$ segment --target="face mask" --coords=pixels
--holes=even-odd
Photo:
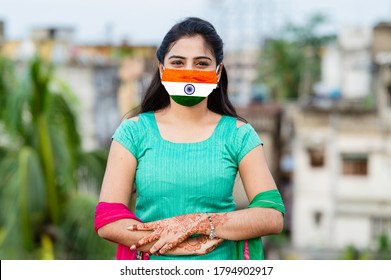
[[[161,80],[166,90],[173,100],[177,103],[184,106],[193,106],[199,103],[207,97],[217,86],[217,77],[216,72],[219,70],[213,71],[187,70],[180,70],[176,69],[164,68]]]

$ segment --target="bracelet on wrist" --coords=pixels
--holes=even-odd
[[[207,214],[210,227],[209,239],[212,240],[216,237],[217,237],[214,230],[215,230],[215,229],[212,218],[211,217],[208,213],[205,214]]]

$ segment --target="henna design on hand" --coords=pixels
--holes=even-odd
[[[210,231],[210,224],[206,214],[196,213],[198,214],[187,214],[153,222],[134,225],[127,228],[130,230],[152,230],[153,232],[149,235],[141,239],[132,246],[132,248],[137,248],[152,242],[157,241],[151,248],[151,253],[159,252],[157,254],[163,254],[179,245],[187,240],[191,235],[196,234],[208,235]],[[222,224],[228,220],[228,213],[212,214],[213,223],[216,227]],[[196,246],[195,243],[185,243],[187,250],[191,250],[192,247]],[[212,251],[215,248],[211,248]]]
[[[176,247],[181,248],[190,253],[195,253],[196,251],[201,249],[202,245],[207,243],[208,239],[208,237],[204,235],[193,238],[190,238],[181,243]]]
[[[214,250],[223,240],[224,239],[217,238],[213,240],[209,239],[209,237],[204,235],[203,235],[192,238],[190,238],[185,241],[177,246],[176,248],[182,249],[190,254],[195,255],[203,255],[208,253]]]

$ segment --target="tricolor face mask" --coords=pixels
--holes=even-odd
[[[173,100],[177,103],[184,106],[193,106],[199,103],[205,99],[217,86],[217,73],[219,66],[216,71],[185,70],[176,69],[164,68],[161,80],[166,90]]]

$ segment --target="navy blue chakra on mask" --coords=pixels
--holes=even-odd
[[[194,85],[190,84],[187,84],[186,86],[185,84],[184,91],[187,95],[191,95],[194,94],[195,90],[195,89]]]

